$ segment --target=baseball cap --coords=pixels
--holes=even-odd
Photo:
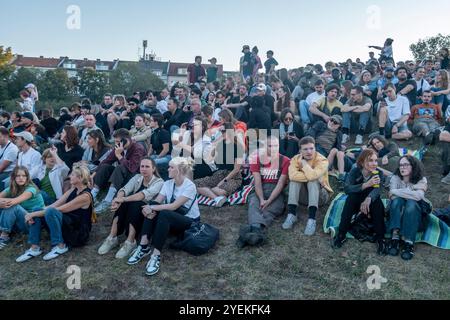
[[[246,50],[250,50],[250,46],[246,45],[244,45],[242,51],[243,52]]]
[[[333,115],[330,119],[335,121],[337,123],[341,125],[342,125],[343,119],[340,115]]]
[[[35,88],[35,85],[31,83],[29,85],[28,83],[25,87],[25,89]]]
[[[28,120],[34,121],[34,117],[32,113],[30,112],[26,112],[22,114],[22,117],[25,118],[30,119]]]
[[[265,84],[261,83],[257,85],[256,90],[261,91],[265,91],[267,90],[267,86]]]
[[[33,136],[30,132],[24,131],[23,132],[17,133],[14,134],[15,137],[21,137],[28,142],[30,142],[30,143],[34,141],[34,137]]]

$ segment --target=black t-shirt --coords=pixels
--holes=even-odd
[[[415,88],[409,92],[406,96],[408,98],[411,107],[415,105],[416,104],[417,94],[417,84],[415,80],[407,80],[402,84],[398,83],[396,86],[397,90],[397,94],[398,93],[402,90],[409,85],[411,85]]]
[[[251,53],[249,52],[245,54],[244,57],[243,61],[248,63],[246,64],[248,65],[243,66],[243,73],[246,75],[251,75],[253,72],[254,67],[251,55]]]
[[[169,111],[165,112],[163,116],[166,121],[164,127],[166,130],[170,131],[170,129],[172,126],[176,126],[180,127],[183,124],[181,120],[181,116],[183,113],[184,112],[180,109],[175,110],[175,114],[173,114]]]
[[[218,169],[221,170],[232,171],[234,168],[235,159],[242,159],[244,152],[242,146],[235,143],[228,143],[223,142],[218,144],[216,148],[216,153],[215,162]]]
[[[273,65],[277,66],[278,64],[278,63],[273,57],[269,59],[264,63],[264,65],[266,69],[266,74],[268,74],[271,69],[272,65]]]
[[[163,149],[163,145],[168,143],[169,145],[169,150],[168,155],[169,153],[169,156],[172,151],[171,135],[170,134],[167,130],[159,128],[154,131],[151,137],[151,143],[154,154],[159,155],[162,151]]]
[[[445,57],[441,62],[441,69],[447,70],[449,67],[449,57]]]
[[[81,146],[77,145],[70,150],[71,151],[66,151],[65,149],[65,145],[63,144],[58,144],[57,147],[58,151],[58,155],[65,163],[69,168],[72,168],[74,163],[81,161],[84,153],[84,149]]]
[[[450,123],[447,123],[444,129],[444,131],[446,131],[450,133]]]
[[[49,137],[54,137],[57,132],[58,128],[58,122],[56,119],[52,118],[48,118],[41,121],[41,125],[44,127],[46,132]]]

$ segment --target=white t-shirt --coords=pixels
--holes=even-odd
[[[431,90],[431,85],[429,84],[427,80],[423,79],[419,81],[416,81],[417,85],[417,91],[420,91],[422,88],[422,92],[425,91]],[[423,80],[423,84],[422,86],[422,82]]]
[[[42,163],[41,155],[39,152],[32,148],[30,148],[26,153],[20,152],[18,156],[18,158],[17,165],[26,167],[30,173],[31,179],[34,179],[38,177],[40,167]]]
[[[312,106],[313,103],[316,102],[320,99],[324,97],[325,97],[325,93],[324,93],[320,95],[316,92],[312,92],[306,99],[306,103],[310,106]]]
[[[17,159],[19,151],[17,146],[11,142],[9,142],[2,148],[0,148],[0,154],[1,158],[0,159],[0,163],[5,160],[11,162],[9,166],[4,170],[4,173],[11,172],[13,171],[16,166],[17,162]]]
[[[165,182],[160,192],[160,195],[164,196],[166,200],[166,204],[170,202],[173,194],[175,200],[182,196],[183,196],[189,199],[183,206],[187,209],[192,206],[189,212],[186,216],[192,219],[196,219],[200,217],[200,213],[198,205],[198,202],[196,198],[197,194],[197,189],[194,183],[190,180],[186,178],[183,183],[179,188],[175,186],[174,190],[175,180],[170,180]]]
[[[399,121],[403,116],[411,113],[410,108],[410,104],[408,98],[399,95],[396,100],[392,101],[391,101],[387,97],[385,100],[387,104],[388,118],[389,116],[390,121],[394,123]]]

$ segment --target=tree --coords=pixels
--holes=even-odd
[[[69,79],[66,71],[62,69],[58,69],[45,72],[39,80],[37,85],[39,89],[40,96],[40,100],[66,100],[73,96],[74,92],[74,87],[72,81]]]
[[[416,60],[423,60],[429,57],[436,57],[441,49],[450,47],[450,35],[445,36],[439,33],[438,35],[419,40],[417,43],[410,45],[410,50]]]
[[[39,73],[35,69],[23,68],[19,68],[16,72],[12,74],[8,82],[8,90],[10,98],[18,98],[20,91],[24,90],[25,86],[30,83],[36,84],[38,81]]]
[[[109,91],[109,80],[106,74],[100,72],[96,72],[93,68],[85,68],[79,75],[79,79],[77,79],[77,83],[78,93],[89,98],[93,102],[100,103],[102,99],[103,95]]]
[[[11,48],[4,49],[4,47],[0,45],[0,101],[3,101],[9,99],[8,84],[10,77],[14,71],[14,67],[9,64],[13,56]]]
[[[140,67],[138,63],[122,63],[116,70],[112,71],[109,78],[111,91],[114,93],[122,93],[130,97],[135,91],[157,90],[161,90],[165,87],[164,82],[155,75],[150,71],[145,70]]]

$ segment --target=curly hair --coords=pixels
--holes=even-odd
[[[416,158],[410,155],[407,155],[400,158],[398,167],[394,174],[395,175],[399,177],[400,179],[404,179],[403,178],[400,172],[400,163],[402,159],[406,159],[410,164],[412,167],[412,169],[410,177],[410,181],[412,184],[416,184],[421,181],[424,177],[424,168],[422,163]]]

